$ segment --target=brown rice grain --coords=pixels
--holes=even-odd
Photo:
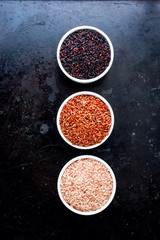
[[[94,211],[99,209],[105,205],[109,200],[112,193],[113,185],[113,180],[110,172],[105,165],[97,160],[89,158],[83,158],[85,159],[80,159],[70,164],[65,170],[62,176],[60,186],[61,193],[63,198],[66,202],[68,204],[77,210],[84,212]]]

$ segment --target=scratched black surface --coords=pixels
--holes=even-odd
[[[140,239],[155,240],[159,239],[160,217],[160,150],[159,146],[160,114],[160,70],[159,65],[160,55],[159,29],[160,19],[159,13],[160,7],[160,2],[149,2],[144,2],[0,2],[0,75],[1,85],[0,92],[1,100],[0,104],[1,128],[0,191],[0,227],[1,239],[19,240],[68,239],[89,238],[114,240],[131,239]],[[114,200],[107,210],[95,216],[87,217],[76,215],[65,208],[58,197],[56,185],[59,172],[66,162],[76,156],[87,153],[101,157],[111,166],[115,173],[117,180],[117,192]],[[81,90],[89,90],[97,92],[106,98],[112,106],[115,114],[115,125],[113,133],[107,142],[96,149],[88,151],[81,151],[70,147],[62,140],[57,131],[56,124],[56,113],[63,100],[71,94]],[[78,25],[91,25],[99,28],[108,34],[112,41],[115,51],[115,57],[113,65],[107,76],[92,85],[81,85],[73,83],[62,74],[56,62],[56,50],[58,42],[65,32]]]

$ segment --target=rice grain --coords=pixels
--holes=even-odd
[[[110,172],[104,164],[94,159],[88,158],[83,158],[85,159],[80,159],[70,164],[65,170],[62,176],[60,186],[62,196],[66,203],[73,207],[75,209],[84,212],[94,211],[99,209],[107,203],[112,193],[113,185],[113,180]]]

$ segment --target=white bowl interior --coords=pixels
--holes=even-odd
[[[112,43],[109,37],[101,30],[95,27],[89,26],[78,26],[80,27],[76,27],[68,31],[61,39],[58,45],[57,50],[57,60],[60,68],[65,75],[70,79],[76,82],[81,83],[90,83],[98,80],[104,76],[110,69],[112,65],[114,57],[114,51]],[[69,74],[66,71],[63,67],[63,66],[59,57],[60,55],[60,49],[62,44],[66,38],[67,37],[72,33],[78,30],[82,30],[80,29],[89,29],[94,30],[98,32],[102,35],[104,36],[108,43],[110,47],[111,54],[111,58],[108,66],[104,71],[103,73],[102,73],[98,76],[94,78],[90,79],[80,79],[73,77]]]
[[[75,213],[80,214],[78,215],[83,215],[87,216],[96,214],[102,211],[108,207],[112,201],[115,195],[116,189],[116,179],[112,169],[111,168],[105,161],[100,158],[96,157],[97,156],[87,155],[83,155],[74,158],[65,164],[60,173],[58,177],[57,186],[59,196],[64,205],[70,210]],[[84,159],[85,158],[91,158],[96,160],[104,164],[110,172],[111,175],[113,180],[113,188],[112,193],[109,200],[108,201],[104,206],[99,209],[94,211],[84,212],[74,209],[73,207],[66,203],[66,202],[63,198],[61,192],[60,185],[61,181],[61,177],[62,177],[65,170],[70,164],[80,159]]]
[[[105,142],[108,139],[112,132],[114,125],[114,114],[111,106],[107,100],[100,95],[96,93],[88,91],[81,91],[83,92],[78,92],[69,96],[61,105],[58,111],[57,118],[57,128],[59,132],[59,133],[64,140],[66,142],[71,146],[75,148],[80,149],[86,150],[95,148],[99,146]],[[111,120],[112,124],[110,128],[109,134],[107,135],[106,136],[100,143],[86,147],[82,146],[74,145],[69,141],[67,139],[63,134],[61,130],[60,123],[59,124],[60,116],[61,112],[64,106],[68,101],[69,100],[74,97],[80,95],[85,95],[83,94],[90,95],[97,97],[103,101],[108,107],[111,114]]]

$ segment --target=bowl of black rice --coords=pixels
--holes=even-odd
[[[109,37],[101,30],[97,28],[90,26],[79,26],[68,31],[61,39],[58,45],[57,50],[57,58],[58,64],[63,73],[70,79],[76,82],[81,83],[90,83],[98,80],[102,78],[110,69],[112,65],[114,57],[114,51],[112,43]]]

